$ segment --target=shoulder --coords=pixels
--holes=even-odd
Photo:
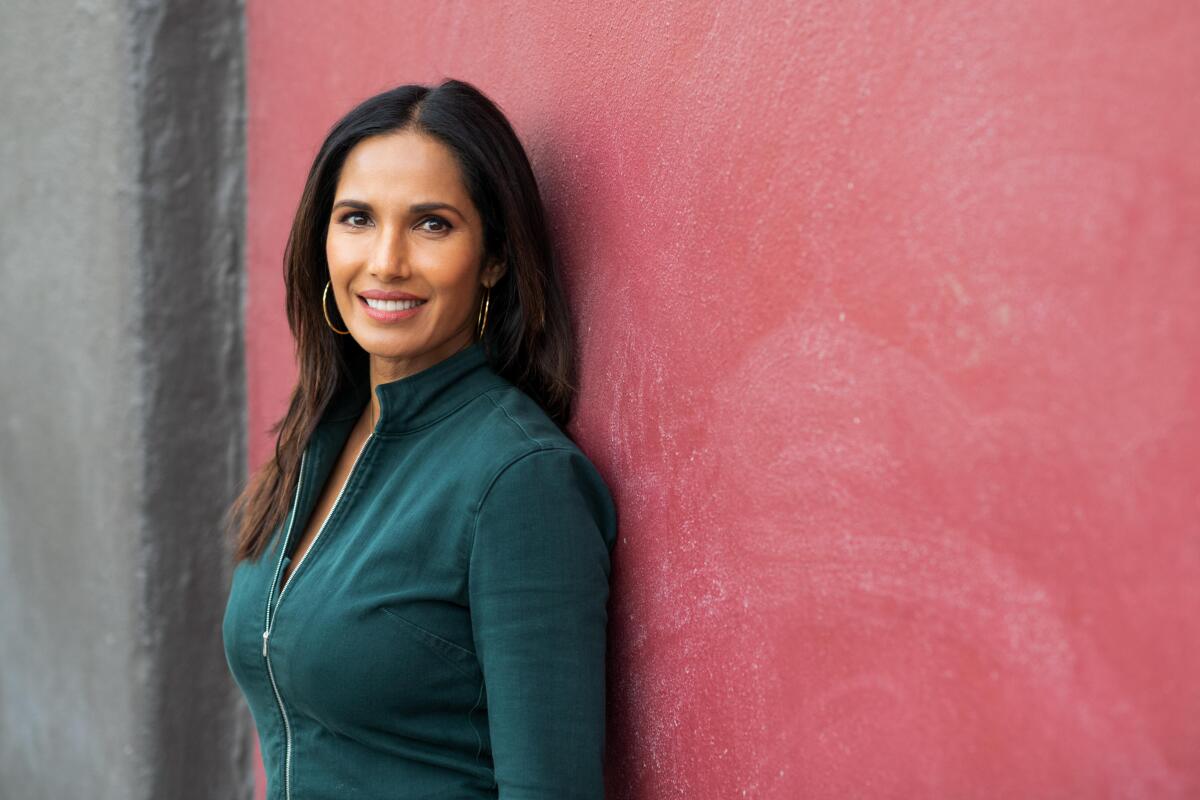
[[[470,455],[469,464],[490,472],[519,457],[544,450],[563,449],[583,455],[578,446],[529,395],[503,377],[493,375],[491,381],[435,425],[422,432],[437,437],[439,449]]]
[[[487,474],[476,507],[477,512],[485,507],[522,507],[546,511],[574,506],[586,511],[610,535],[615,529],[615,510],[610,489],[593,462],[567,434],[563,432],[534,400],[511,383],[488,390],[475,400],[472,416],[478,421]]]
[[[520,451],[529,452],[540,449],[556,447],[578,448],[570,438],[531,397],[508,381],[492,388],[480,396],[481,411],[491,417],[491,431],[497,438],[497,444],[502,444]]]

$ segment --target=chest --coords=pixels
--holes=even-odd
[[[227,651],[236,676],[248,687],[263,673],[264,608],[272,578],[280,564],[291,564],[272,594],[270,653],[275,682],[288,701],[317,719],[368,722],[386,708],[390,719],[412,719],[479,701],[478,666],[475,658],[467,582],[475,500],[481,491],[461,469],[462,457],[425,443],[371,440],[322,476],[311,460],[302,472],[292,529],[282,526],[264,559],[241,565],[235,573],[225,625]],[[262,682],[263,714],[274,714],[274,687]],[[289,533],[291,560],[281,559],[278,541]]]
[[[280,589],[285,587],[297,565],[303,560],[337,504],[356,465],[366,444],[366,437],[352,437],[343,447],[317,498],[316,503],[311,510],[302,528],[296,527],[293,533],[294,544],[291,549],[290,558],[281,571]],[[294,525],[298,526],[301,522],[297,520]]]

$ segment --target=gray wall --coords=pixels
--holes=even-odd
[[[4,2],[0,12],[0,311],[0,799],[249,798],[252,790],[253,728],[224,660],[219,631],[231,568],[219,519],[244,477],[244,400],[241,333],[243,216],[243,16],[240,2],[72,2]]]

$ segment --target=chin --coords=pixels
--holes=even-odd
[[[427,348],[397,345],[389,345],[384,342],[363,348],[373,357],[394,360],[409,360],[421,357],[424,353],[429,352]]]
[[[414,342],[411,338],[400,339],[394,336],[376,335],[365,339],[359,344],[371,355],[378,358],[393,360],[410,360],[422,358],[438,348],[423,340]]]

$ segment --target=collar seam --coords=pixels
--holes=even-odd
[[[460,403],[437,417],[415,427],[392,430],[381,430],[372,434],[378,438],[399,438],[422,431],[441,422],[450,416],[457,413],[470,404],[493,391],[505,388],[507,383],[500,381],[495,381],[478,392],[466,398]]]

